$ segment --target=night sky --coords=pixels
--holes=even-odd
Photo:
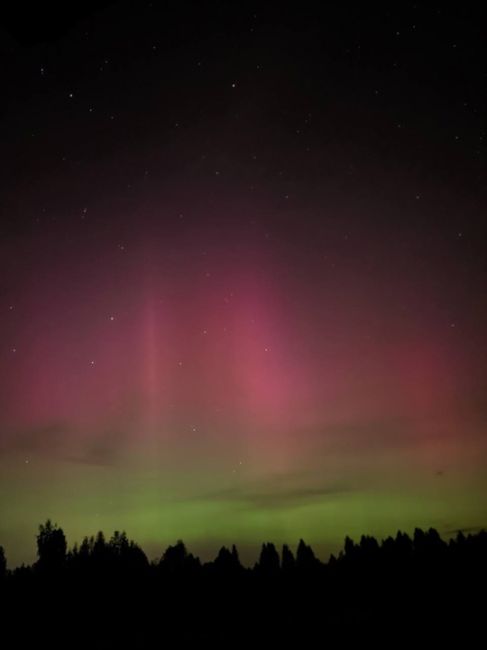
[[[472,3],[424,7],[419,3],[314,5],[310,3],[153,2],[73,3],[72,13],[49,1],[34,13],[6,10],[0,29],[0,57],[2,69],[0,243],[0,539],[11,565],[34,560],[36,527],[49,516],[63,527],[71,544],[96,531],[126,530],[154,558],[179,538],[206,560],[223,544],[237,543],[244,561],[253,561],[263,541],[294,544],[302,537],[324,558],[341,547],[346,534],[383,536],[434,525],[443,536],[487,526],[487,374],[485,84],[484,18]]]

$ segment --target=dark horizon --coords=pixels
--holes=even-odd
[[[64,531],[63,526],[48,518],[44,524],[39,524],[36,534],[32,535],[34,549],[39,530],[47,525],[61,531],[66,544],[66,555],[69,556],[78,551],[83,543],[92,543],[101,536],[107,544],[120,535],[124,536],[129,542],[135,544],[145,557],[149,565],[158,565],[167,550],[182,544],[188,553],[204,565],[213,563],[222,549],[230,550],[236,548],[241,566],[246,569],[254,569],[264,546],[270,544],[277,549],[278,554],[282,557],[282,547],[289,549],[294,555],[301,543],[312,548],[301,538],[294,542],[288,542],[276,543],[270,540],[263,540],[251,547],[255,554],[251,556],[245,546],[241,546],[238,541],[222,543],[215,542],[205,553],[195,552],[195,548],[190,547],[180,538],[176,539],[157,554],[150,554],[135,540],[131,540],[125,530],[117,529],[110,533],[100,530],[84,536],[77,540],[70,540]],[[362,540],[375,540],[380,548],[387,542],[401,538],[408,539],[412,546],[416,535],[433,533],[444,544],[457,543],[462,537],[471,538],[486,536],[487,526],[481,526],[447,531],[443,535],[431,527],[427,530],[417,527],[410,531],[400,529],[395,531],[383,538],[377,538],[373,535],[363,534],[356,539],[346,534],[340,546],[326,555],[321,554],[317,551],[322,545],[313,548],[313,553],[317,561],[326,566],[344,554],[347,540],[359,546]],[[5,558],[7,570],[11,572],[21,568],[33,568],[39,562],[39,549],[33,551],[33,561],[12,566],[8,560],[8,556],[0,538],[0,554]]]
[[[318,560],[311,547],[301,539],[295,553],[285,545],[280,552],[271,541],[263,544],[254,568],[242,567],[237,547],[221,548],[214,561],[202,564],[180,541],[166,549],[159,561],[150,563],[137,544],[118,531],[108,540],[101,533],[68,552],[63,530],[48,520],[39,526],[37,538],[38,559],[35,565],[6,572],[3,552],[0,546],[0,602],[5,619],[0,638],[17,644],[34,643],[39,647],[151,648],[191,642],[232,643],[232,647],[245,643],[258,642],[274,647],[277,642],[312,643],[385,641],[389,644],[407,641],[417,648],[418,639],[439,644],[460,635],[464,643],[482,632],[485,625],[485,581],[487,577],[487,532],[460,535],[446,544],[435,530],[415,530],[412,538],[400,532],[379,544],[374,537],[362,536],[358,543],[346,537],[343,550],[325,564]]]

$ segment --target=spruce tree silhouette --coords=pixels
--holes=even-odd
[[[408,534],[400,531],[398,531],[395,541],[395,554],[396,562],[400,564],[404,567],[409,568],[412,560],[413,552],[413,542]]]
[[[94,544],[94,540],[93,536],[89,539],[86,535],[82,541],[78,548],[77,553],[72,553],[72,560],[73,564],[76,568],[83,569],[88,569],[92,563],[92,552]]]
[[[357,552],[357,548],[353,540],[349,536],[345,536],[344,551],[345,557],[349,562],[354,561],[357,557],[358,553]]]
[[[232,547],[231,552],[233,563],[234,566],[238,568],[242,567],[239,556],[238,551],[235,544],[233,544]]]
[[[178,540],[174,546],[169,546],[164,553],[159,563],[159,567],[166,575],[186,575],[194,573],[200,568],[200,560],[187,551],[185,544],[182,540]]]
[[[147,557],[141,548],[133,541],[128,539],[125,531],[121,532],[115,531],[108,544],[109,556],[113,565],[122,571],[128,571],[132,572],[144,570],[148,565]]]
[[[279,555],[273,543],[264,543],[261,550],[260,556],[255,568],[258,574],[268,577],[274,577],[279,574],[280,566],[280,560]]]
[[[379,545],[376,539],[373,537],[362,534],[359,545],[361,557],[366,560],[372,560],[376,559],[379,553]]]
[[[106,573],[110,570],[109,551],[105,536],[103,532],[99,531],[94,538],[89,539],[91,561],[90,563],[94,571],[98,573]]]
[[[292,552],[287,544],[283,544],[281,556],[282,557],[281,566],[283,573],[287,574],[291,574],[295,570],[296,564],[295,558]]]
[[[239,559],[238,552],[234,544],[231,551],[225,546],[221,547],[213,563],[214,568],[220,576],[233,576],[242,570],[242,566]]]
[[[53,523],[48,519],[45,524],[39,525],[39,532],[37,536],[37,546],[38,560],[37,565],[39,569],[52,571],[58,570],[64,566],[66,560],[67,542],[63,530]]]
[[[4,579],[6,575],[7,571],[7,565],[5,553],[3,546],[0,546],[0,580]]]
[[[219,551],[214,561],[214,567],[220,569],[225,570],[233,564],[232,560],[232,556],[230,551],[226,546],[222,546]]]
[[[309,572],[318,567],[320,563],[316,557],[311,547],[306,544],[301,538],[297,547],[296,558],[296,566],[299,571],[304,571]]]

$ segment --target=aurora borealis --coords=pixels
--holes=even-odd
[[[216,2],[154,8],[151,3],[111,3],[47,34],[35,35],[14,20],[1,30],[7,99],[1,117],[3,195],[0,246],[0,540],[12,565],[33,560],[35,527],[48,516],[62,525],[71,544],[86,534],[124,529],[153,557],[178,538],[206,559],[223,544],[238,544],[243,560],[252,562],[262,541],[295,544],[301,536],[323,557],[341,547],[345,535],[381,536],[432,525],[443,535],[487,526],[486,300],[484,100],[480,29],[473,11],[420,9],[409,3],[384,15],[380,9],[259,9],[243,3],[238,10]]]

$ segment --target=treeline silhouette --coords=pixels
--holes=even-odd
[[[221,548],[213,561],[204,563],[188,551],[182,540],[167,548],[158,560],[150,561],[142,549],[123,532],[116,531],[108,540],[101,531],[69,549],[63,529],[49,520],[38,528],[36,563],[8,570],[4,550],[0,546],[0,588],[1,612],[10,625],[2,633],[14,632],[17,647],[39,642],[41,632],[50,633],[48,647],[165,647],[167,643],[190,644],[196,642],[237,645],[260,641],[271,644],[291,641],[304,648],[313,639],[377,638],[382,635],[432,633],[438,635],[460,633],[464,639],[486,620],[487,531],[464,535],[461,531],[446,543],[433,527],[426,531],[416,528],[412,537],[402,531],[379,542],[373,537],[363,535],[358,543],[346,536],[343,550],[323,564],[304,540],[300,540],[295,553],[285,544],[279,552],[273,543],[263,543],[257,563],[251,568],[242,566],[236,546]]]

